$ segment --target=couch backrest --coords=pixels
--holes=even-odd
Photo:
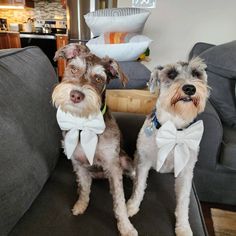
[[[43,52],[38,47],[28,47],[28,48],[9,50],[0,50],[0,235],[6,235],[29,207],[39,193],[55,166],[60,150],[60,143],[61,133],[57,125],[54,108],[52,107],[51,98],[52,89],[57,82],[57,77],[53,68],[50,62]]]
[[[202,43],[197,43],[193,48],[190,53],[190,57],[200,56],[204,60],[207,65],[208,82],[211,88],[211,92],[210,101],[214,107],[217,111],[223,123],[229,126],[229,127],[236,128],[236,97],[235,93],[236,77],[236,41],[232,41],[227,43],[215,46],[210,44]]]

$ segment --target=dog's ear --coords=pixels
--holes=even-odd
[[[77,56],[85,56],[89,53],[89,49],[84,45],[83,45],[76,43],[72,43],[63,47],[56,51],[54,58],[54,61],[57,61],[59,57],[61,57],[67,60],[71,59]]]
[[[164,68],[161,66],[157,66],[159,67],[155,67],[151,73],[150,78],[148,84],[149,89],[151,93],[155,93],[159,86],[160,81],[159,76],[159,72]]]
[[[110,80],[113,79],[119,78],[123,86],[126,87],[124,86],[128,83],[128,79],[127,77],[121,69],[120,66],[117,61],[108,57],[106,57],[102,59],[102,63],[105,68],[107,76],[107,78],[108,84]]]

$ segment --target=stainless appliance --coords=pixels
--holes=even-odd
[[[9,31],[14,31],[18,32],[20,29],[20,25],[17,23],[9,23]]]
[[[66,21],[62,20],[48,20],[38,19],[34,21],[34,29],[35,33],[42,34],[42,33],[47,34],[66,34],[67,32],[67,28]]]
[[[47,20],[37,19],[34,23],[34,31],[32,32],[27,32],[21,31],[20,34],[21,43],[22,47],[31,46],[37,46],[41,48],[51,61],[52,65],[56,67],[57,63],[53,60],[55,53],[57,49],[56,42],[56,35],[59,34],[66,34],[67,30],[66,23],[66,21],[60,20]]]
[[[49,34],[45,34],[29,33],[25,33],[21,32],[20,35],[21,45],[22,47],[33,46],[38,46],[47,56],[54,67],[58,66],[57,65],[57,63],[53,60],[55,53],[57,49],[56,44],[56,39],[55,35]]]
[[[0,30],[7,30],[7,19],[1,18],[0,19]]]
[[[77,41],[85,42],[89,40],[92,36],[90,31],[84,20],[84,15],[90,12],[94,11],[98,9],[111,8],[117,7],[117,0],[67,0],[67,24],[68,28],[69,40],[71,42],[79,42]]]

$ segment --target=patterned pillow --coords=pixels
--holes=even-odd
[[[105,33],[104,34],[104,43],[107,44],[113,44],[128,43],[132,37],[133,37],[138,34],[133,33],[121,32],[107,32]]]
[[[119,16],[119,17],[132,15],[139,14],[144,12],[148,12],[146,10],[139,8],[105,8],[107,9],[103,9],[97,10],[93,12],[87,13],[86,16],[90,16],[107,17],[115,17]]]
[[[128,32],[141,33],[144,27],[146,21],[150,14],[150,12],[144,9],[136,8],[108,8],[106,9],[96,10],[96,11],[88,13],[84,15],[85,21],[90,29],[94,36],[98,36],[103,33],[108,32]]]

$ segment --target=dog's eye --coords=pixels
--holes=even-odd
[[[72,66],[71,69],[72,74],[73,74],[77,73],[79,69],[74,66]]]
[[[96,75],[95,80],[97,83],[102,83],[103,81],[102,77],[98,76],[97,77]]]
[[[200,73],[202,72],[200,72],[195,69],[193,69],[192,72],[192,76],[195,77],[200,78],[202,74]]]
[[[178,73],[176,69],[174,68],[170,70],[169,70],[167,74],[168,78],[172,80],[173,80],[177,77]]]

